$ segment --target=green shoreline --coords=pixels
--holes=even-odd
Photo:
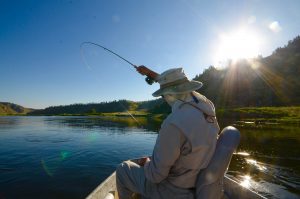
[[[241,121],[258,124],[261,123],[269,123],[292,124],[300,124],[300,107],[244,107],[242,108],[223,108],[217,109],[217,116],[219,120],[230,120]],[[99,116],[107,118],[117,117],[122,118],[130,117],[139,118],[147,118],[153,120],[163,120],[168,114],[154,114],[144,111],[129,111],[127,112],[98,113],[74,114],[42,115],[36,115],[39,116]],[[0,115],[1,116],[36,116],[28,114],[11,114],[3,115],[5,114]]]
[[[253,107],[233,108],[217,109],[217,116],[222,119],[233,119],[237,121],[253,122],[256,124],[263,123],[267,123],[294,124],[300,124],[300,107],[292,106],[294,107]]]

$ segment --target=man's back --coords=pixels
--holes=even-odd
[[[211,102],[205,98],[207,101],[201,100],[197,103],[193,102],[185,103],[179,101],[173,105],[172,112],[163,123],[153,152],[152,161],[145,165],[145,174],[147,179],[155,183],[158,182],[164,178],[169,182],[178,187],[183,188],[190,188],[194,187],[197,176],[200,170],[207,166],[215,150],[217,135],[219,131],[219,127],[215,118],[212,123],[207,121],[206,115],[215,116],[214,108]]]

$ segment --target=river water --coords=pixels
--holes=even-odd
[[[150,121],[141,118],[138,126],[128,119],[117,121],[96,117],[25,117],[0,117],[0,199],[20,199],[28,198],[32,199],[65,198],[84,198],[102,181],[113,172],[118,164],[124,160],[151,154],[155,141],[160,122]],[[233,156],[227,175],[235,179],[242,185],[262,194],[268,198],[287,198],[291,199],[300,197],[300,127],[294,125],[284,126],[277,124],[271,124],[262,126],[238,125],[242,135],[241,143],[237,151]]]

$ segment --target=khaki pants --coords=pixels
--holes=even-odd
[[[133,162],[129,161],[125,161],[119,165],[116,171],[116,178],[117,188],[120,199],[131,199],[133,194],[133,193],[137,193],[141,195],[143,199],[194,199],[194,191],[189,189],[185,189],[176,187],[170,183],[165,180],[158,184],[152,183],[145,178],[144,168]]]

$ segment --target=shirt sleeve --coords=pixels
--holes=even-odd
[[[148,180],[154,183],[159,183],[167,177],[172,166],[178,158],[180,154],[181,142],[182,133],[180,131],[175,125],[171,124],[165,124],[159,132],[153,152],[151,161],[146,163],[144,166],[145,176]]]

